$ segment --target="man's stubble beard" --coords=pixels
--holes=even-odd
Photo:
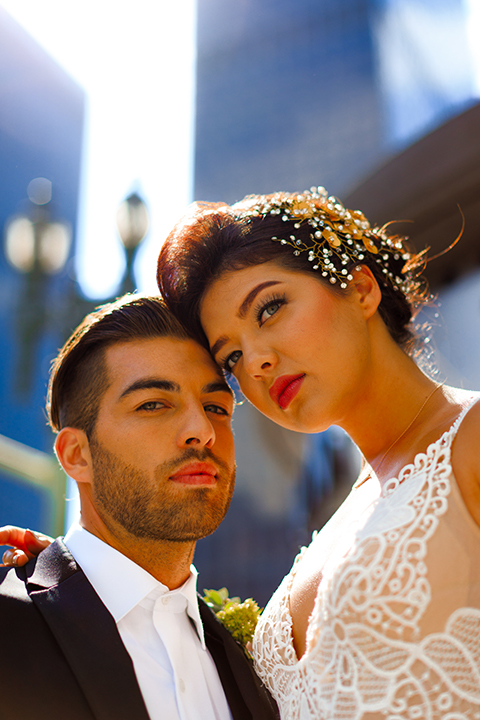
[[[157,466],[153,480],[133,466],[123,464],[120,459],[92,438],[90,445],[94,473],[93,495],[97,511],[110,532],[115,532],[115,526],[119,526],[135,537],[148,540],[181,542],[198,540],[214,532],[224,518],[230,505],[235,483],[235,467],[231,472],[225,463],[214,455],[208,448],[202,450],[186,449],[178,459]],[[221,470],[215,487],[190,487],[183,492],[181,487],[176,486],[167,478],[183,464],[194,461],[203,462],[211,460]]]

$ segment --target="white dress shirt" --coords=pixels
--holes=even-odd
[[[121,638],[133,662],[137,679],[151,720],[233,720],[213,659],[205,645],[204,634],[197,601],[196,588],[197,571],[192,564],[189,579],[179,588],[171,591],[134,562],[75,523],[65,537],[65,543],[115,621]]]

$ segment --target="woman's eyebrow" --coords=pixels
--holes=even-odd
[[[263,289],[279,284],[280,284],[280,281],[271,280],[260,283],[249,292],[241,304],[237,313],[237,315],[240,319],[244,319],[256,297]],[[228,336],[224,335],[218,338],[211,348],[210,351],[214,358],[220,350],[229,340]]]
[[[259,292],[260,292],[267,287],[270,287],[274,285],[279,284],[279,281],[271,280],[259,284],[252,289],[245,298],[240,306],[237,314],[240,319],[244,319],[252,304]]]
[[[226,336],[221,336],[213,345],[210,350],[211,354],[215,358],[217,354],[229,340],[230,339]]]

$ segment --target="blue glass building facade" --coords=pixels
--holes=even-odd
[[[195,191],[195,199],[233,201],[248,193],[303,189],[320,183],[336,194],[345,193],[393,153],[472,103],[474,92],[473,71],[466,30],[467,12],[464,0],[349,0],[333,3],[326,0],[198,0],[198,56]]]
[[[0,435],[50,454],[54,439],[47,425],[44,408],[49,365],[71,326],[67,308],[73,285],[71,276],[77,218],[84,111],[84,93],[53,60],[4,10],[0,8],[0,224],[2,235],[0,253]],[[52,199],[49,205],[49,219],[67,224],[73,235],[69,257],[62,271],[42,278],[41,298],[28,301],[32,278],[9,264],[5,252],[5,233],[10,220],[19,215],[29,216],[34,208],[26,195],[29,183],[36,178],[44,178],[51,182]],[[48,494],[4,470],[0,471],[0,524],[11,523],[30,526],[46,531],[52,530],[52,509]]]

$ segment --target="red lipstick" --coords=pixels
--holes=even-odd
[[[273,401],[277,403],[281,409],[286,409],[299,391],[305,377],[305,374],[300,374],[296,375],[284,375],[277,378],[269,390],[269,393]]]
[[[169,479],[181,484],[190,485],[213,485],[216,483],[217,473],[215,466],[209,463],[196,462],[185,465],[180,468],[174,473],[170,475]]]

